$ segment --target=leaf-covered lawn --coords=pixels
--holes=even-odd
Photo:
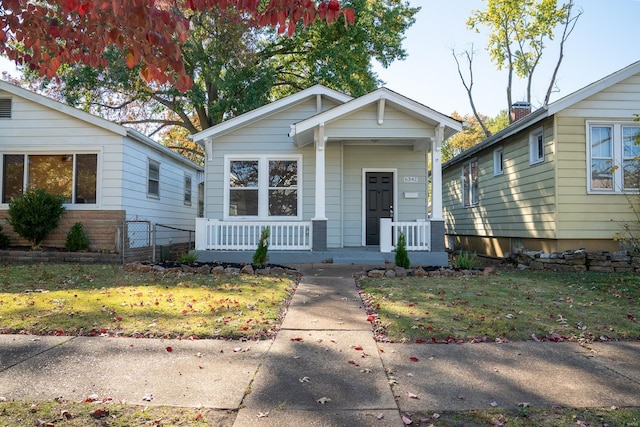
[[[498,274],[489,276],[477,275],[450,277],[438,277],[381,279],[363,278],[359,284],[363,298],[369,309],[371,321],[379,339],[395,342],[437,342],[514,340],[547,340],[556,341],[571,340],[598,341],[640,339],[640,278],[634,274],[568,273],[499,270]]]
[[[274,333],[286,303],[296,285],[294,279],[281,277],[238,276],[234,277],[175,273],[148,273],[124,271],[120,266],[48,264],[28,265],[0,265],[0,322],[3,333],[25,333],[45,335],[87,335],[130,336],[134,337],[263,338]]]

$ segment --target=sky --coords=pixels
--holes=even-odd
[[[404,43],[408,56],[404,61],[395,61],[387,70],[374,63],[374,70],[386,87],[445,114],[449,115],[455,111],[461,114],[470,114],[472,110],[465,90],[461,82],[451,49],[461,52],[472,47],[475,52],[473,97],[478,111],[486,116],[494,116],[507,107],[506,94],[506,73],[497,71],[486,52],[487,31],[477,34],[465,26],[472,9],[485,9],[486,0],[409,0],[410,5],[422,7],[416,18],[416,22],[406,33]],[[576,7],[584,11],[574,31],[565,45],[565,54],[557,80],[558,92],[553,94],[551,101],[567,95],[640,59],[640,0],[575,0]],[[541,106],[558,55],[557,42],[551,42],[543,54],[540,66],[534,77],[532,102],[534,109]],[[526,93],[524,82],[515,82],[514,101],[524,100]],[[0,71],[12,68],[4,58],[0,58]]]
[[[416,17],[416,23],[407,31],[404,43],[408,56],[406,60],[394,62],[389,68],[373,67],[386,87],[447,115],[455,111],[462,114],[468,114],[472,112],[466,92],[459,77],[455,61],[451,53],[452,49],[461,52],[472,47],[475,52],[473,97],[478,110],[482,115],[493,116],[507,108],[506,93],[507,76],[493,65],[485,48],[487,43],[487,29],[478,34],[466,27],[466,21],[472,9],[485,9],[486,0],[409,0],[410,5],[423,7]],[[565,44],[565,53],[557,80],[559,92],[553,94],[551,101],[561,98],[640,59],[640,0],[575,0],[575,5],[583,11],[575,29]],[[532,102],[534,109],[541,106],[558,56],[558,42],[551,42],[543,53],[540,68],[534,75]],[[520,81],[513,93],[514,102],[526,99],[526,86]]]

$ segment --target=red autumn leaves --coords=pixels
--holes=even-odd
[[[301,21],[307,25],[319,18],[331,23],[344,15],[346,25],[354,22],[354,9],[342,9],[338,0],[323,1],[318,5],[311,0],[296,1],[294,7],[291,0],[271,0],[266,4],[257,0],[178,0],[169,7],[166,2],[146,0],[54,0],[42,3],[17,0],[4,0],[2,4],[3,12],[0,16],[0,52],[16,63],[38,71],[42,76],[53,77],[62,64],[85,64],[93,67],[106,66],[105,49],[109,46],[114,46],[124,52],[125,60],[129,68],[141,64],[141,74],[148,81],[152,80],[160,84],[173,84],[184,93],[192,84],[191,78],[186,74],[179,44],[187,40],[189,32],[189,21],[178,11],[187,9],[203,11],[213,7],[232,7],[253,17],[252,22],[259,26],[277,25],[279,32],[293,34],[296,24]]]

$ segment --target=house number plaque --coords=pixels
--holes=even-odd
[[[415,176],[404,176],[403,179],[404,183],[417,183],[419,182],[419,178]]]

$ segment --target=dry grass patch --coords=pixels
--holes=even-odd
[[[40,264],[36,265],[4,265],[0,267],[0,322],[3,333],[23,333],[49,335],[129,336],[134,337],[263,338],[275,333],[287,301],[297,284],[292,278],[276,277],[238,276],[233,277],[176,273],[145,273],[125,271],[119,266],[94,265]]]
[[[533,272],[529,271],[504,271],[492,276],[474,276],[379,279],[365,278],[359,284],[363,297],[369,309],[379,339],[395,342],[436,342],[518,340],[549,340],[553,341],[572,340],[621,340],[640,339],[639,309],[640,291],[638,275],[628,274]]]

